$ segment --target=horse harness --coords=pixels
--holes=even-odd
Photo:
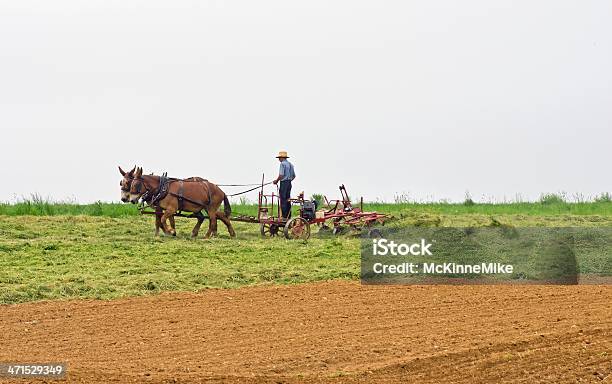
[[[142,199],[147,202],[150,206],[158,206],[158,203],[162,200],[169,194],[177,198],[178,202],[178,211],[182,211],[184,207],[184,200],[195,205],[203,207],[207,212],[212,199],[209,182],[205,179],[199,180],[192,180],[187,182],[201,181],[206,183],[208,196],[208,204],[204,204],[203,202],[193,200],[185,196],[184,195],[184,185],[185,179],[167,178],[167,173],[164,173],[160,178],[159,186],[155,191],[148,190],[142,195]],[[169,192],[169,185],[174,182],[178,182],[179,184],[178,193]]]

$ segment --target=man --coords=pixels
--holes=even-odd
[[[279,175],[273,182],[276,186],[280,181],[280,192],[279,190],[280,198],[281,210],[283,218],[288,219],[291,213],[291,203],[289,200],[292,186],[292,182],[296,177],[293,165],[287,160],[289,157],[286,151],[280,151],[278,157],[280,164]]]

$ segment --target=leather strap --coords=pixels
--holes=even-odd
[[[184,195],[184,183],[181,179],[179,182],[178,197],[177,195],[178,205],[178,210],[181,211],[182,211],[183,207],[183,202],[184,198],[183,193]]]

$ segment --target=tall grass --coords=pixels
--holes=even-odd
[[[417,212],[447,214],[513,214],[536,215],[558,215],[563,214],[612,216],[612,201],[603,198],[593,202],[570,202],[549,198],[543,198],[541,202],[488,203],[464,202],[459,203],[439,202],[420,203],[416,202],[390,203],[364,203],[364,210],[371,211],[377,211],[394,215],[409,212]],[[140,214],[135,205],[130,204],[98,202],[90,204],[79,204],[67,202],[54,202],[41,199],[25,199],[16,203],[0,203],[0,216],[23,216],[27,215],[38,216],[71,216],[84,215],[88,216],[119,217],[135,216]],[[257,216],[257,205],[246,201],[232,204],[232,215],[242,215]]]
[[[97,202],[89,204],[79,204],[72,202],[53,201],[43,198],[39,195],[34,194],[29,198],[24,198],[15,203],[0,203],[0,215],[12,216],[33,215],[31,216],[81,215],[94,216],[117,217],[131,216],[140,214],[134,206],[126,204],[114,203]]]
[[[511,214],[534,215],[591,215],[612,216],[612,203],[608,202],[596,202],[574,203],[564,202],[548,203],[544,204],[539,202],[505,203],[497,203],[493,204],[489,203],[452,203],[443,202],[439,203],[400,203],[396,204],[380,203],[374,203],[364,204],[364,210],[372,210],[384,213],[394,214],[400,212],[419,212],[445,214]]]

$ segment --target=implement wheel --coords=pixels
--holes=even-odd
[[[275,237],[278,232],[279,228],[277,224],[271,224],[261,223],[260,226],[260,232],[262,237]]]
[[[287,239],[296,239],[307,240],[310,236],[310,224],[304,219],[300,217],[295,217],[288,221],[285,226],[284,230],[284,234]]]

